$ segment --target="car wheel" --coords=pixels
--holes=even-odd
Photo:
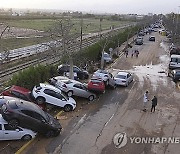
[[[73,95],[73,91],[68,91],[67,93],[68,97],[71,97]]]
[[[64,107],[64,111],[67,112],[72,111],[72,106],[70,105],[65,105]]]
[[[45,98],[41,97],[37,97],[36,101],[38,105],[45,103]]]
[[[60,133],[60,131],[56,131],[55,133],[54,131],[54,135],[55,137],[59,135]]]
[[[47,131],[45,135],[47,138],[54,137],[55,135],[54,131],[52,130],[48,130],[50,131]]]
[[[93,101],[94,100],[94,96],[92,95],[91,95],[88,97],[89,101]]]
[[[32,136],[28,134],[26,136],[25,134],[22,138],[22,140],[27,141],[32,139]]]
[[[20,124],[19,123],[17,119],[12,119],[7,123],[13,128],[18,128],[16,127]]]

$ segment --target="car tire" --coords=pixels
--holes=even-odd
[[[60,133],[62,131],[58,131],[54,132],[54,137],[57,137]]]
[[[45,102],[45,98],[41,97],[37,97],[36,99],[36,103],[39,105],[46,103]]]
[[[65,105],[64,107],[64,111],[67,112],[68,112],[72,111],[73,107],[70,105]]]
[[[21,139],[24,141],[27,141],[32,139],[32,136],[28,134],[24,135]]]
[[[12,119],[8,121],[8,124],[13,128],[17,128],[18,124],[19,126],[19,121],[16,119]]]
[[[93,101],[94,99],[94,95],[90,95],[88,98],[89,101]]]
[[[73,95],[73,91],[68,91],[67,94],[68,97],[71,97]]]
[[[47,138],[54,137],[55,136],[55,132],[52,130],[48,130],[50,131],[47,131],[45,135]]]

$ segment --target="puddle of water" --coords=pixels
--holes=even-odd
[[[166,71],[168,67],[169,59],[168,55],[163,55],[159,57],[160,61],[160,64],[154,65],[152,63],[144,66],[140,65],[142,66],[134,66],[134,69],[130,70],[130,71],[138,76],[141,88],[142,86],[143,88],[144,82],[147,78],[150,81],[154,91],[156,90],[159,84],[164,84],[162,85],[167,86],[167,76]]]

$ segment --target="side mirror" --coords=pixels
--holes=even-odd
[[[17,128],[16,130],[15,128],[16,132],[17,132],[21,131]]]
[[[44,123],[46,123],[46,121],[44,119],[40,120]]]

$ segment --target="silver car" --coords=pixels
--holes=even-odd
[[[128,87],[127,86],[133,81],[133,77],[132,74],[128,72],[120,71],[120,73],[119,71],[117,75],[116,75],[114,79],[115,79],[116,85],[120,85]]]
[[[96,97],[97,96],[93,93],[89,91],[88,90],[86,85],[78,81],[74,80],[67,79],[69,80],[64,80],[58,81],[55,83],[55,87],[56,87],[67,93],[67,94],[70,98],[72,95],[81,97],[88,98],[89,101],[93,101]]]
[[[102,70],[101,69],[97,70],[95,73],[94,71],[93,77],[95,77],[99,78],[103,80],[106,86],[109,86],[113,88],[116,88],[116,85],[113,75],[106,70]]]

